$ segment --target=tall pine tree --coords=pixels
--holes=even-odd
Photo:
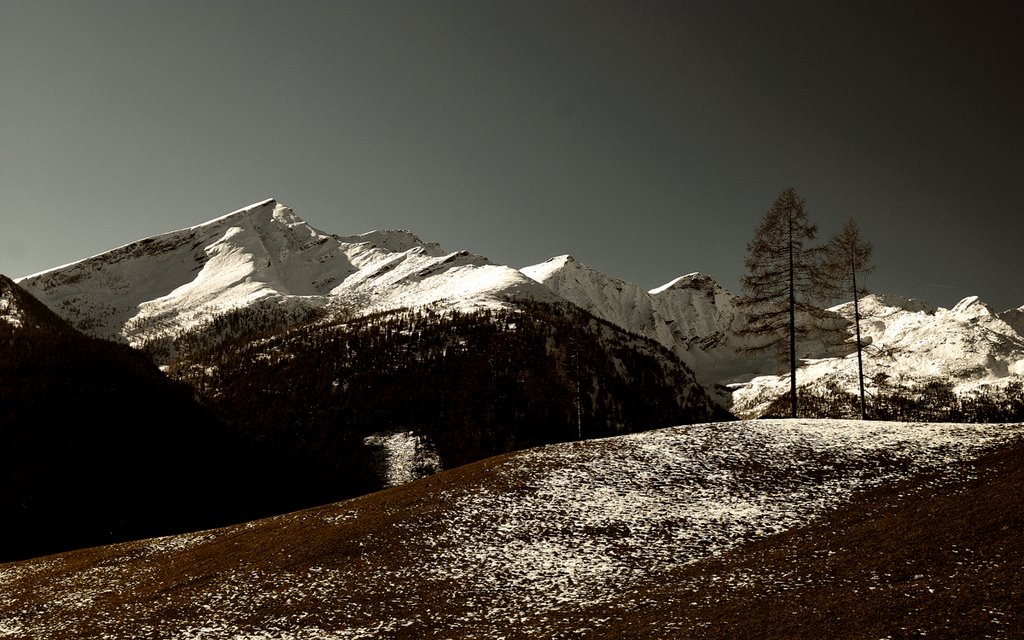
[[[788,344],[790,379],[790,395],[791,417],[797,417],[796,369],[797,365],[796,347],[798,334],[803,332],[796,322],[797,311],[812,310],[807,301],[815,288],[816,250],[810,243],[816,238],[817,226],[809,222],[805,202],[792,186],[780,194],[755,231],[754,239],[747,245],[746,274],[740,281],[745,295],[738,301],[748,316],[748,325],[743,333],[761,338],[756,350],[777,350],[781,355]]]
[[[866,419],[866,409],[860,321],[861,319],[859,299],[868,292],[863,286],[863,277],[874,269],[871,259],[874,248],[862,238],[858,224],[851,217],[839,233],[832,236],[821,252],[822,258],[819,270],[820,286],[823,299],[834,300],[852,293],[854,305],[854,324],[857,353],[861,419]]]

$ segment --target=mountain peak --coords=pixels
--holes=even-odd
[[[548,282],[559,274],[562,274],[571,268],[577,270],[586,267],[572,256],[568,254],[563,254],[549,259],[542,263],[525,267],[519,270],[532,279],[543,284]]]
[[[438,243],[432,242],[425,242],[409,230],[405,229],[380,229],[352,236],[340,237],[343,242],[355,244],[366,243],[373,247],[396,253],[401,253],[420,246],[427,254],[437,256],[442,255],[443,251]]]
[[[548,300],[552,293],[515,269],[493,264],[484,257],[464,251],[446,254],[437,243],[425,242],[408,230],[385,229],[348,237],[325,233],[304,222],[292,209],[271,197],[195,226],[146,238],[78,262],[22,279],[19,284],[85,333],[140,345],[191,330],[228,311],[260,305],[280,315],[298,317],[342,300],[365,311],[438,304],[463,308],[502,306],[518,295]]]
[[[914,313],[923,313],[927,315],[933,315],[937,312],[937,308],[924,300],[913,298],[908,298],[893,294],[876,294],[865,295],[860,301],[863,311],[866,315],[873,312],[878,313],[884,308],[890,308],[889,312],[900,311]],[[845,315],[852,314],[853,301],[835,306],[832,310],[850,308],[850,313]]]
[[[957,303],[950,311],[952,314],[963,317],[996,316],[994,310],[990,307],[977,296],[968,296]]]
[[[195,231],[221,226],[226,223],[238,220],[258,218],[261,214],[269,219],[277,208],[282,205],[274,198],[268,198],[198,224],[181,230],[182,232]]]
[[[715,290],[721,287],[716,280],[710,276],[697,272],[693,272],[678,277],[661,286],[649,291],[650,295],[656,295],[671,290],[693,289],[702,290]]]

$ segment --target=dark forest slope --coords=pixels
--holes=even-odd
[[[4,530],[0,558],[10,559],[151,535],[170,533],[231,522],[256,512],[242,508],[241,452],[220,423],[193,401],[191,388],[168,380],[144,355],[124,345],[85,336],[75,330],[6,278],[0,277],[0,293],[7,301],[6,312],[19,318],[16,323],[0,319],[0,530]]]
[[[8,279],[2,283],[6,310],[18,321],[0,321],[0,460],[3,464],[0,522],[8,533],[0,558],[10,559],[84,546],[206,527],[332,502],[382,488],[386,474],[379,449],[365,440],[380,433],[412,432],[436,449],[444,468],[527,447],[709,420],[720,415],[682,362],[661,346],[615,328],[569,306],[532,305],[512,311],[467,313],[396,312],[349,321],[321,322],[314,317],[286,328],[263,317],[264,308],[244,309],[215,318],[204,330],[180,337],[175,346],[182,355],[171,365],[172,382],[138,350],[79,333]]]
[[[246,439],[298,462],[297,476],[282,478],[279,487],[285,492],[310,498],[305,504],[291,502],[293,508],[324,503],[381,488],[380,470],[363,440],[375,434],[402,431],[415,433],[435,447],[445,469],[499,454],[545,444],[601,437],[731,417],[711,402],[689,368],[677,356],[652,340],[629,334],[571,306],[522,303],[515,309],[469,313],[401,310],[351,320],[312,322],[258,336],[243,329],[263,322],[248,319],[249,309],[221,319],[208,331],[237,333],[241,339],[224,341],[206,349],[189,345],[189,335],[178,341],[183,354],[168,370],[171,376],[191,384],[203,398],[203,404]]]

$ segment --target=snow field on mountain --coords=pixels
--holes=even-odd
[[[866,390],[869,396],[877,395],[880,381],[892,386],[923,384],[933,380],[949,380],[958,394],[970,394],[990,385],[996,388],[1024,379],[1024,337],[1002,316],[1015,317],[1014,310],[998,315],[975,297],[966,298],[950,309],[932,307],[922,301],[906,299],[890,295],[869,295],[861,300],[861,329]],[[856,353],[802,359],[796,376],[800,388],[821,388],[828,383],[855,394],[858,387]],[[789,391],[789,374],[757,376],[735,385],[732,395],[732,409],[739,417],[754,417],[762,414],[775,398]],[[855,311],[851,302],[830,309],[852,320]]]
[[[538,265],[522,268],[523,272],[578,306],[629,331],[653,338],[683,358],[714,398],[741,417],[756,417],[789,388],[788,368],[774,351],[750,351],[762,338],[740,335],[747,318],[737,305],[738,298],[699,272],[682,276],[651,292],[588,268],[570,256],[560,256]],[[1019,309],[997,314],[975,296],[967,297],[951,309],[935,308],[923,302],[890,295],[871,295],[860,300],[866,374],[870,377],[883,373],[890,384],[916,384],[939,378],[951,379],[958,391],[969,393],[981,385],[1007,383],[1024,376],[1024,336],[1017,329],[1024,314]],[[852,393],[858,389],[853,344],[837,331],[839,315],[852,322],[854,311],[852,302],[831,308],[832,320],[814,329],[798,343],[798,384],[802,386],[833,384]],[[798,325],[811,326],[810,317],[797,317]],[[721,393],[721,387],[730,387],[731,393]]]
[[[277,639],[431,637],[502,638],[510,628],[527,638],[549,636],[554,619],[585,635],[615,616],[646,606],[644,590],[663,583],[673,570],[813,520],[848,501],[858,491],[935,472],[923,490],[941,492],[944,484],[973,476],[971,459],[1024,436],[1024,425],[921,424],[824,420],[767,420],[693,425],[609,439],[547,446],[474,465],[468,481],[447,485],[443,475],[422,479],[434,488],[416,493],[389,493],[229,528],[111,547],[107,559],[38,583],[30,576],[74,559],[51,558],[0,567],[0,594],[23,581],[49,603],[45,609],[0,599],[0,637],[21,637],[27,628],[41,635],[87,637],[272,638]],[[748,571],[704,577],[711,581],[782,589],[800,576],[761,575]],[[148,594],[111,608],[102,604],[117,593]],[[163,576],[184,567],[195,579],[165,583]],[[611,618],[588,616],[597,605]],[[223,566],[225,554],[237,559]]]
[[[737,305],[737,297],[708,276],[691,272],[651,291],[590,268],[566,254],[518,270],[466,251],[449,252],[404,230],[381,230],[348,237],[323,233],[305,222],[288,207],[270,198],[195,227],[154,236],[81,261],[21,279],[19,283],[73,325],[87,333],[140,346],[190,330],[234,309],[276,304],[285,316],[308,317],[302,312],[325,307],[340,315],[356,316],[402,308],[428,307],[466,311],[512,307],[519,300],[573,304],[630,332],[656,340],[679,356],[716,401],[743,417],[752,417],[788,387],[788,375],[774,353],[749,351],[762,337],[741,335],[747,318]],[[1024,377],[1024,311],[1017,309],[997,314],[975,297],[966,298],[951,309],[936,309],[923,302],[891,296],[867,296],[861,302],[866,370],[869,377],[884,373],[889,383],[921,383],[932,377],[954,379],[959,391]],[[803,359],[797,383],[835,383],[850,392],[856,391],[849,354],[853,348],[838,332],[820,332],[798,344],[798,357]],[[829,310],[852,319],[851,302]]]
[[[547,289],[511,267],[493,264],[484,257],[464,251],[445,253],[437,243],[424,242],[406,230],[385,230],[344,237],[321,232],[299,218],[289,207],[269,199],[193,227],[154,236],[84,260],[21,279],[18,283],[84,332],[141,346],[149,341],[187,331],[222,313],[270,301],[288,307],[315,308],[334,306],[356,315],[407,307],[441,306],[463,310],[504,307],[516,296],[549,301],[556,297]]]

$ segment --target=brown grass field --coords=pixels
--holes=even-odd
[[[894,456],[873,448],[870,455],[808,449],[807,439],[778,448],[770,424],[728,456],[715,449],[702,458],[693,452],[720,445],[734,427],[666,430],[667,435],[575,443],[487,460],[354,500],[223,529],[78,551],[0,566],[0,638],[866,638],[1024,638],[1024,425],[1004,426],[1016,435],[954,459],[946,443],[927,450],[945,455],[940,462],[918,464],[922,454]],[[706,521],[664,504],[691,500],[719,475],[723,484],[757,488],[742,505],[768,505],[779,496],[815,491],[856,476],[867,479],[824,508],[800,516],[798,502],[778,502],[789,524],[777,533],[770,519],[748,521],[718,512]],[[686,473],[666,472],[652,456],[667,450]],[[788,462],[765,467],[763,456]],[[719,499],[740,505],[735,493]]]

